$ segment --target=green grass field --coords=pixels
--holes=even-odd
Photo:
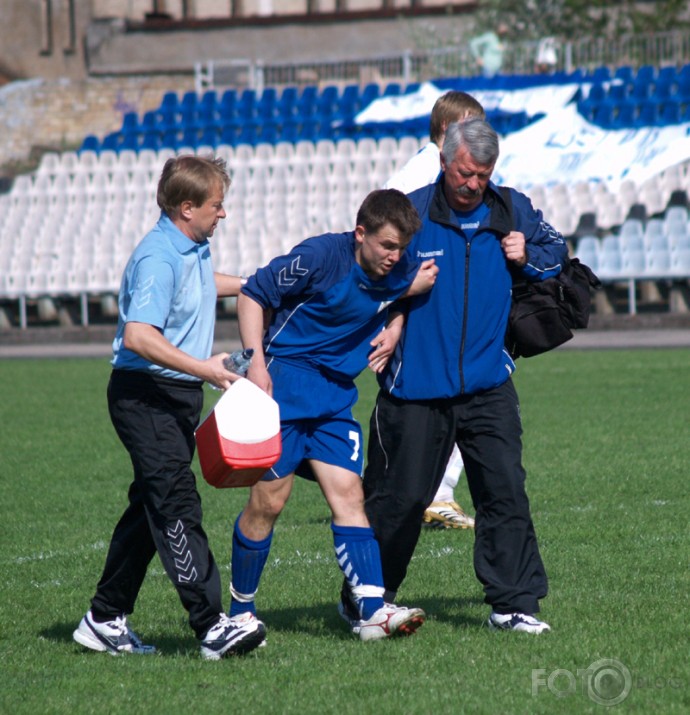
[[[327,509],[316,485],[300,481],[279,523],[257,602],[268,631],[268,646],[245,657],[204,663],[175,592],[156,559],[152,564],[131,623],[138,632],[159,647],[159,656],[116,658],[84,651],[70,639],[99,579],[111,531],[124,506],[131,465],[106,416],[105,389],[109,371],[107,360],[0,361],[0,713],[327,713],[350,714],[505,713],[690,712],[689,626],[688,621],[689,503],[687,483],[690,436],[690,350],[638,351],[562,351],[520,362],[516,382],[521,398],[529,495],[551,589],[541,612],[554,631],[542,636],[492,633],[483,625],[489,612],[472,570],[472,532],[424,532],[399,598],[426,609],[427,624],[412,638],[364,644],[350,635],[334,610],[341,579],[333,554]],[[206,527],[227,588],[232,524],[246,499],[246,490],[215,490],[201,481]],[[366,427],[376,389],[371,375],[362,376],[358,415]],[[460,502],[469,508],[466,485],[460,485]],[[218,395],[208,390],[209,406]]]

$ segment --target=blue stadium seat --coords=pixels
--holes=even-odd
[[[257,117],[258,113],[256,94],[255,90],[246,87],[242,92],[237,103],[237,106],[240,117],[244,119],[252,119]]]
[[[189,91],[184,93],[182,98],[179,103],[179,109],[180,113],[196,112],[196,108],[198,100],[197,93],[193,91]]]
[[[625,98],[618,105],[617,123],[620,128],[630,128],[634,127],[637,119],[637,113],[638,109],[637,104],[634,100]]]
[[[318,88],[314,85],[308,85],[304,87],[298,99],[297,105],[298,109],[298,114],[304,116],[308,116],[316,112],[318,93]]]
[[[647,80],[643,77],[636,77],[631,88],[630,95],[637,100],[643,100],[651,97],[653,89],[653,82]]]
[[[178,97],[177,93],[173,91],[168,92],[164,93],[159,108],[161,111],[166,112],[170,111],[174,112],[178,112]]]
[[[258,139],[259,142],[270,144],[276,144],[278,141],[280,136],[281,128],[277,120],[273,118],[269,119],[266,119],[261,122],[260,129],[260,133]]]
[[[282,120],[280,131],[280,140],[292,143],[296,143],[299,139],[299,129],[300,125],[299,120],[295,117],[287,117]]]
[[[202,128],[199,140],[199,145],[215,147],[219,144],[220,131],[218,126],[213,125],[209,125]]]
[[[607,90],[602,83],[594,83],[590,88],[589,92],[587,96],[587,100],[591,102],[600,102],[606,99],[607,94]]]
[[[281,94],[276,104],[276,112],[278,117],[282,119],[298,116],[298,91],[296,87],[286,87]]]
[[[239,132],[239,123],[226,123],[221,126],[219,137],[219,143],[234,147],[237,143]]]
[[[139,149],[150,149],[156,151],[161,148],[161,135],[159,131],[154,129],[150,129],[143,132],[141,141],[139,145]]]
[[[119,132],[113,132],[108,134],[102,139],[100,150],[112,150],[116,151],[119,150],[121,136]]]
[[[318,97],[316,105],[317,107],[317,113],[322,116],[329,117],[333,115],[338,110],[339,96],[339,90],[337,86],[333,85],[327,85]]]
[[[635,81],[643,82],[650,85],[653,84],[656,78],[656,70],[654,66],[650,65],[643,65],[639,67],[637,72],[635,76]]]
[[[634,72],[632,67],[627,65],[623,65],[618,67],[615,71],[614,75],[614,79],[618,79],[629,85],[633,83],[634,79]]]
[[[276,89],[272,87],[268,87],[263,90],[263,92],[257,103],[257,116],[263,119],[271,119],[279,115],[278,104],[278,97]]]
[[[215,90],[206,90],[197,104],[197,110],[198,112],[207,114],[216,112],[217,108],[217,94]]]
[[[181,145],[195,149],[199,144],[199,132],[196,126],[188,126],[182,130]]]
[[[128,150],[139,151],[139,135],[135,133],[130,133],[122,136],[118,147],[118,151]]]
[[[380,94],[380,88],[378,84],[374,83],[368,83],[362,90],[360,94],[360,108],[364,108],[370,104],[374,100],[379,98]]]
[[[145,112],[139,125],[139,131],[142,133],[158,129],[159,115],[157,111],[148,111]]]
[[[240,128],[239,134],[237,138],[237,144],[246,144],[254,146],[259,142],[259,135],[258,126],[256,121],[248,120],[250,121],[244,121]]]
[[[593,70],[591,74],[587,79],[592,82],[601,83],[610,81],[611,77],[609,68],[606,66],[599,66]]]
[[[636,127],[655,126],[659,123],[659,106],[657,102],[652,99],[645,99],[639,103],[639,109],[636,121]]]
[[[675,99],[668,99],[661,103],[661,109],[659,115],[659,121],[661,125],[673,124],[677,124],[681,122],[681,105],[679,101]]]
[[[175,128],[168,128],[162,132],[160,144],[162,148],[177,150],[179,146],[178,134],[178,130]]]
[[[237,115],[237,91],[231,88],[224,91],[218,104],[217,110],[220,117],[227,118]]]
[[[79,151],[94,151],[99,152],[101,143],[97,136],[90,134],[85,136],[80,147]]]
[[[610,84],[608,90],[607,94],[607,98],[615,102],[620,102],[627,98],[628,94],[628,88],[627,84],[620,82],[622,83],[615,83]]]
[[[604,128],[609,129],[615,128],[616,108],[616,104],[607,99],[594,106],[593,121],[598,125]]]
[[[390,97],[401,96],[402,92],[400,84],[396,82],[389,82],[385,87],[383,93],[383,97]]]
[[[319,137],[320,125],[321,123],[319,118],[315,116],[305,117],[300,126],[299,135],[299,139],[316,142]]]
[[[123,135],[138,134],[140,130],[138,115],[136,112],[127,112],[123,114],[123,119],[120,131]]]

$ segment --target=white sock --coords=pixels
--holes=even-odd
[[[456,444],[450,457],[441,483],[437,492],[433,500],[435,502],[451,502],[455,500],[454,495],[454,490],[459,480],[463,467],[463,461],[459,450]]]

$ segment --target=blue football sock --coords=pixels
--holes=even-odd
[[[353,595],[362,619],[368,619],[384,604],[383,597],[384,589],[379,546],[370,527],[341,526],[332,523],[331,528],[333,532],[336,557]]]
[[[231,582],[230,589],[232,597],[229,616],[234,616],[246,612],[256,613],[254,601],[263,569],[269,554],[273,532],[261,541],[254,541],[246,537],[239,528],[239,516],[234,525],[231,570]]]

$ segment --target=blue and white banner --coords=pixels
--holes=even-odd
[[[574,98],[580,89],[587,95],[589,84],[582,83],[543,84],[512,89],[471,89],[459,80],[457,88],[469,92],[483,105],[491,120],[491,113],[514,114],[522,112],[533,118],[545,115],[520,130],[509,133],[501,142],[501,153],[493,178],[498,183],[522,187],[560,182],[604,181],[615,191],[625,179],[639,184],[673,165],[690,159],[690,123],[632,129],[607,130],[586,121],[578,111]],[[423,83],[417,92],[406,95],[377,99],[358,114],[355,120],[357,124],[378,123],[427,123],[435,100],[449,89],[455,88],[452,80],[444,80],[442,89],[430,82]]]
[[[560,182],[570,184],[581,181],[605,181],[612,191],[616,191],[623,180],[631,180],[638,185],[668,168],[690,158],[690,123],[683,124],[612,131],[602,129],[588,122],[579,114],[575,105],[572,104],[548,114],[542,119],[508,136],[501,141],[500,155],[493,177],[496,183],[523,187]]]

